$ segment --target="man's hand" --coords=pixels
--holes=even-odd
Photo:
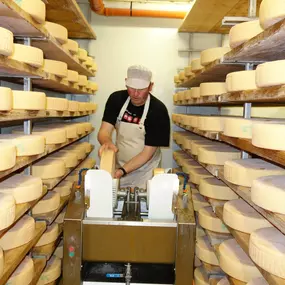
[[[124,175],[124,172],[120,169],[118,169],[115,171],[114,178],[119,179]]]
[[[109,142],[105,143],[100,147],[98,153],[100,158],[101,156],[103,152],[103,151],[108,149],[112,150],[116,153],[118,150],[118,149],[112,142]]]

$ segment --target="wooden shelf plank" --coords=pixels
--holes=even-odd
[[[39,279],[46,265],[46,259],[44,258],[33,258],[34,264],[34,276],[32,282],[28,285],[37,285]]]
[[[46,3],[47,20],[53,22],[60,24],[64,26],[68,29],[68,34],[70,38],[96,39],[96,35],[92,28],[84,16],[80,8],[75,0],[49,0],[47,4]]]
[[[87,136],[93,132],[94,128],[91,131],[83,135],[82,135],[75,139],[69,139],[66,143],[57,145],[46,145],[46,149],[44,153],[43,154],[31,156],[17,157],[16,164],[13,168],[4,171],[0,171],[0,179],[1,179],[18,170],[38,160],[39,159],[44,157],[53,152],[58,150],[79,140]]]
[[[35,232],[34,237],[30,242],[20,247],[6,251],[4,251],[4,257],[5,261],[4,266],[4,272],[0,280],[0,285],[5,285],[7,281],[11,275],[30,250],[38,241],[42,235],[46,228],[46,223],[44,222],[36,222],[36,228]]]

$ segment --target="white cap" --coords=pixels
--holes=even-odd
[[[152,72],[145,67],[139,65],[129,66],[127,73],[127,76],[126,85],[129,87],[137,89],[142,89],[146,88],[150,85],[152,76]]]

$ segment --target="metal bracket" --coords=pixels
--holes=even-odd
[[[234,26],[241,23],[250,21],[255,20],[259,19],[258,18],[254,16],[255,17],[224,17],[222,20],[222,25],[221,25],[222,27],[229,26]]]
[[[39,41],[46,41],[49,39],[46,37],[33,37],[19,36],[15,36],[15,39],[18,40],[24,40],[24,43],[26,46],[25,41],[29,39],[30,41],[34,40]]]

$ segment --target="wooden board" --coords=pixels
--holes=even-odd
[[[34,276],[32,282],[28,285],[37,285],[37,283],[46,265],[46,259],[44,258],[33,258],[34,266]]]
[[[0,280],[0,285],[4,285],[7,281],[20,262],[21,262],[30,250],[38,241],[42,235],[46,228],[46,223],[44,222],[36,222],[36,228],[35,232],[34,237],[30,242],[20,247],[6,251],[4,251],[4,257],[5,261],[4,266],[4,272]]]
[[[1,179],[18,170],[29,165],[34,162],[48,155],[49,154],[62,148],[73,143],[73,142],[77,141],[90,134],[95,130],[93,128],[92,131],[80,136],[79,137],[75,139],[71,139],[67,142],[63,144],[53,145],[46,145],[46,149],[44,153],[43,154],[31,156],[17,157],[16,161],[16,165],[12,168],[4,171],[0,171],[0,179]]]
[[[84,16],[80,8],[75,0],[48,0],[46,7],[46,14],[47,12],[46,20],[57,23],[62,25],[68,29],[68,36],[71,38],[97,39],[95,33],[90,25]]]

